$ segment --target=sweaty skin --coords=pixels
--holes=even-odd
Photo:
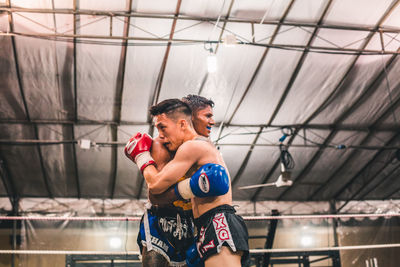
[[[156,126],[159,131],[159,136],[170,151],[176,151],[175,157],[159,171],[153,166],[149,166],[145,168],[143,173],[149,189],[152,194],[160,194],[167,190],[168,188],[177,183],[182,176],[189,177],[200,167],[207,163],[214,163],[222,165],[227,168],[218,150],[210,142],[199,140],[195,140],[198,136],[192,127],[188,124],[186,120],[181,120],[175,123],[164,114],[156,116]],[[192,199],[193,213],[195,219],[207,211],[223,204],[232,204],[232,193],[230,188],[227,194],[215,197],[195,198]]]
[[[217,149],[210,142],[199,140],[195,140],[198,136],[188,121],[181,119],[177,121],[173,121],[164,114],[155,116],[155,124],[159,132],[159,137],[170,151],[176,151],[174,158],[159,171],[152,164],[145,168],[143,173],[151,193],[158,194],[163,192],[179,181],[182,176],[190,177],[199,167],[207,163],[215,163],[226,167],[221,155]],[[215,207],[225,204],[232,205],[232,192],[230,188],[227,194],[215,197],[195,198],[191,198],[194,218],[198,218],[207,211]],[[240,259],[243,252],[232,252],[228,247],[222,247],[220,252],[212,256],[205,261],[205,267],[224,266],[241,266]]]
[[[156,163],[157,171],[161,171],[164,166],[172,159],[172,155],[164,146],[162,140],[157,136],[153,141],[151,149],[151,155]],[[175,193],[173,188],[170,189],[161,194],[154,194],[148,191],[148,196],[150,201],[153,205],[164,206],[170,206],[174,201],[178,199]]]
[[[192,118],[193,126],[196,132],[200,135],[205,137],[209,137],[212,127],[215,123],[213,116],[213,108],[208,104],[205,108],[200,108],[194,112]],[[173,158],[173,154],[165,148],[163,141],[160,137],[156,137],[153,141],[151,149],[151,155],[155,161],[157,165],[157,170],[161,171],[163,167]],[[161,194],[152,194],[149,190],[148,194],[150,202],[154,205],[168,205],[174,201],[178,199],[175,194],[173,188],[172,188]]]
[[[208,105],[208,106],[202,109],[195,111],[192,117],[193,126],[197,134],[207,137],[209,137],[209,136],[211,132],[211,128],[214,124],[213,113],[212,107]]]

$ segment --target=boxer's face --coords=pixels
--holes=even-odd
[[[177,121],[172,120],[164,114],[161,114],[154,117],[154,123],[157,128],[159,133],[159,137],[166,148],[170,151],[176,151],[179,147],[184,141],[184,128],[182,125],[184,119],[177,119]]]
[[[197,110],[194,115],[192,121],[193,119],[193,124],[194,128],[198,134],[207,137],[209,137],[211,131],[211,127],[215,124],[213,117],[213,109],[208,104],[205,108]]]

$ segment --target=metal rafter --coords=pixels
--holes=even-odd
[[[19,67],[17,49],[16,51],[15,37],[11,35],[12,48],[14,57],[16,73],[17,77],[18,85],[25,111],[26,116],[28,121],[31,120],[26,100],[25,93],[23,87],[20,71]],[[43,160],[42,151],[41,153],[40,145],[36,145],[37,150],[40,164],[44,182],[49,198],[53,198],[53,195],[51,191],[48,179]],[[14,25],[13,20],[12,13],[9,13],[8,16],[9,23],[9,27],[10,31],[14,31]],[[33,124],[34,136],[35,139],[39,140],[39,137],[37,125]],[[11,7],[11,0],[7,0],[6,3],[8,7]]]
[[[354,199],[363,189],[363,188],[368,186],[377,176],[377,175],[385,169],[392,162],[395,157],[393,154],[390,159],[382,166],[377,170],[374,170],[375,174],[371,174],[371,173],[368,169],[382,154],[385,151],[380,149],[368,163],[364,165],[364,167],[357,172],[357,174],[352,177],[348,183],[346,183],[347,187],[342,187],[342,190],[337,193],[334,197],[334,199],[339,199],[340,195],[343,194],[344,190],[348,188],[358,177],[362,176],[366,177],[362,174],[366,172],[367,174],[366,176],[367,181],[364,182],[363,185],[352,194],[351,195],[350,199],[346,200],[344,204],[339,208],[339,210],[343,207],[350,201]],[[400,135],[398,134],[391,139],[392,142]],[[368,176],[370,176],[369,180]]]
[[[254,72],[246,88],[227,123],[230,124],[232,120],[250,89],[254,82],[262,66],[269,51],[268,46],[264,51],[264,52],[260,59]],[[260,127],[257,134],[250,147],[240,167],[239,168],[237,173],[231,182],[232,189],[240,178],[245,169],[247,165],[255,145],[264,127]],[[292,0],[288,5],[279,22],[284,22],[293,5],[296,0]],[[269,44],[272,44],[278,34],[281,27],[281,23],[275,29],[269,42]],[[222,133],[223,127],[220,132]]]
[[[342,169],[357,155],[357,151],[353,151],[349,155],[337,169],[329,177],[322,185],[315,190],[311,196],[309,196],[307,200],[311,200],[333,180],[337,175],[340,171]],[[372,128],[376,125],[379,125],[381,121],[388,117],[391,114],[392,110],[396,108],[400,103],[400,95],[399,95],[392,105],[388,105],[381,115],[376,119],[371,128]],[[373,136],[374,132],[376,131],[371,131],[361,140],[360,145],[364,145],[368,143]],[[383,79],[382,75],[386,75],[385,74],[383,69],[382,72],[375,78],[373,84],[372,82],[369,88],[373,88],[378,82],[378,81]],[[391,60],[388,64],[393,64],[391,63],[395,60]]]
[[[378,186],[390,178],[393,177],[393,174],[400,169],[400,164],[397,164],[399,165],[394,168],[379,181],[379,184],[378,184],[372,187],[368,190],[362,194],[357,198],[360,200],[365,200],[365,197],[375,190]],[[395,174],[398,175],[395,177],[398,177],[399,173]]]
[[[26,139],[17,139],[13,140],[9,139],[0,139],[0,144],[11,146],[35,145],[39,144],[42,145],[49,145],[72,144],[78,144],[79,140],[48,140]],[[379,145],[380,146],[357,145],[350,145],[345,147],[348,149],[353,149],[376,150],[383,149],[387,150],[391,150],[400,149],[400,145],[389,146],[385,146]],[[292,144],[291,147],[306,148],[336,149],[338,148],[334,146],[326,146],[319,144]],[[96,144],[97,145],[105,147],[106,146],[125,146],[126,144],[125,142],[113,141],[97,141]],[[222,143],[224,144],[219,144],[219,146],[250,146],[250,143]],[[279,144],[255,144],[255,146],[266,147],[279,147]]]
[[[113,120],[116,124],[111,125],[111,132],[112,140],[116,142],[118,141],[118,129],[121,118],[122,101],[124,85],[124,81],[126,65],[127,53],[128,46],[126,45],[128,41],[124,39],[121,49],[120,59],[117,77],[116,84],[116,90],[114,99],[113,112]],[[114,146],[111,151],[111,167],[110,178],[111,182],[110,199],[114,198],[117,176],[118,154],[118,147]],[[124,38],[129,36],[130,16],[124,18],[125,20],[123,34]],[[132,0],[129,0],[127,7],[128,13],[132,11]],[[112,23],[112,21],[109,22]]]
[[[399,193],[400,189],[400,185],[399,187],[395,188],[395,190],[394,190],[386,195],[386,196],[383,197],[383,200],[386,200],[390,198],[397,193]]]
[[[120,17],[150,18],[155,19],[165,19],[169,20],[174,19],[175,15],[169,15],[153,14],[133,12],[129,13],[112,11],[94,10],[54,9],[56,10],[48,9],[18,8],[0,7],[0,11],[15,13],[19,12],[24,13],[40,13],[49,14],[53,13],[62,14],[85,15],[97,16]],[[382,27],[378,30],[374,27],[370,27],[342,25],[329,25],[331,24],[318,25],[314,23],[288,21],[284,22],[280,20],[278,21],[263,21],[261,24],[265,25],[274,25],[306,27],[313,28],[317,27],[319,28],[339,30],[360,31],[377,32],[381,30],[385,33],[400,33],[400,28],[392,27]],[[216,22],[218,18],[190,16],[180,15],[179,19],[184,20],[188,20],[208,22]],[[258,20],[246,19],[222,18],[221,17],[220,22],[246,23],[247,24],[260,24]]]
[[[303,52],[294,70],[284,91],[267,124],[267,127],[272,124],[272,123],[279,111],[288,94],[291,89],[304,62],[309,51],[309,48],[314,40],[320,28],[316,27],[313,32],[306,45],[306,49]],[[330,0],[326,5],[318,21],[317,25],[322,25],[324,19],[332,3],[332,0]],[[267,176],[262,180],[268,180],[273,173],[275,169],[279,166],[279,158],[267,174]],[[256,199],[259,193],[261,192],[262,188],[258,188],[253,196],[252,201]]]
[[[63,105],[63,109],[68,110],[69,114],[73,113],[66,107],[71,103],[68,102],[71,98],[74,99],[74,97],[66,94],[70,91],[66,88],[60,89],[60,77],[58,65],[57,54],[57,49],[56,42],[54,42],[55,59],[56,65],[56,70],[57,74],[56,76],[58,89],[59,89],[61,98],[60,105]],[[77,165],[76,153],[75,148],[75,144],[69,144],[71,145],[65,144],[69,147],[70,146],[72,150],[72,156],[74,176],[77,189],[77,197],[81,198],[79,183],[79,179]],[[66,125],[61,124],[62,126],[63,135],[66,136],[70,135],[73,140],[75,139],[74,132],[74,125],[73,123],[70,125]],[[65,168],[67,169],[69,168],[68,164],[68,160],[71,155],[68,150],[64,150],[65,164]],[[56,14],[57,13],[53,13],[54,32],[57,33]],[[72,52],[74,60],[75,60],[75,42],[74,40]],[[76,34],[75,19],[75,15],[74,13],[73,34]],[[71,50],[67,48],[66,57],[70,58]],[[54,0],[51,0],[52,9],[54,9]],[[76,9],[76,1],[74,0],[73,5],[75,11]],[[74,71],[75,69],[75,61],[73,64]],[[71,75],[75,76],[75,72]],[[73,82],[75,87],[75,79]],[[70,78],[68,75],[68,79]]]
[[[1,155],[1,150],[0,153],[0,174],[5,190],[6,188],[7,195],[12,206],[14,206],[14,201],[19,198],[19,193],[18,195],[17,189],[14,183],[14,181],[8,168],[8,164],[5,158]]]
[[[301,124],[271,124],[268,128],[279,128],[286,127],[306,129],[330,130],[334,129],[342,131],[358,131],[367,132],[372,130],[377,131],[398,131],[398,126],[394,124],[392,125],[381,125],[374,127],[370,125],[352,124],[341,125],[325,124],[309,124],[305,125]],[[101,120],[103,121],[80,120],[76,122],[72,120],[33,120],[29,121],[25,120],[5,119],[0,119],[0,124],[24,124],[28,125],[37,124],[37,125],[41,124],[46,125],[46,124],[61,125],[98,125],[116,125],[117,123],[113,121]],[[236,124],[233,123],[229,124],[223,124],[227,127],[255,127],[253,128],[267,127],[267,124]],[[149,126],[150,124],[146,122],[120,121],[119,125],[123,125],[130,126],[134,125],[143,126]],[[217,122],[214,127],[217,127],[222,124]]]
[[[340,188],[334,196],[333,198],[336,199],[342,194],[344,189],[351,185],[364,171],[366,171],[369,166],[370,165],[385,151],[383,150],[379,150],[374,156],[374,157],[365,164],[364,165],[349,181]],[[358,190],[348,199],[338,208],[338,212],[350,202],[360,191]],[[389,145],[395,141],[400,137],[400,132],[398,132],[398,133],[392,136],[389,141],[385,143],[385,145]],[[390,160],[384,167],[380,168],[379,172],[383,170],[389,163],[390,165]]]
[[[98,35],[80,35],[56,33],[57,34],[37,33],[24,33],[11,31],[9,32],[0,32],[0,36],[20,36],[50,40],[72,42],[74,38],[89,39],[89,40],[82,40],[83,43],[108,45],[121,46],[121,44],[114,42],[98,41],[97,39],[102,40],[121,40],[152,41],[155,43],[143,43],[145,42],[131,44],[127,42],[127,46],[134,45],[138,46],[139,45],[147,46],[152,45],[159,45],[165,42],[167,47],[173,44],[179,45],[212,43],[219,44],[218,40],[181,39],[174,38],[170,39],[150,37],[128,37],[120,36]],[[359,53],[364,53],[368,55],[386,55],[399,54],[399,51],[386,50],[382,52],[382,50],[366,49],[358,49],[337,47],[321,46],[292,45],[290,44],[267,44],[247,42],[240,42],[236,45],[247,45],[286,50],[298,51],[301,52],[305,50],[309,52],[318,53],[339,54],[352,55],[356,55]],[[91,39],[95,39],[97,40],[90,40]]]
[[[221,42],[223,33],[224,33],[226,25],[232,9],[233,3],[234,5],[234,0],[231,0],[231,2],[227,12],[227,15],[225,16],[225,20],[222,27],[218,40],[218,42],[216,45],[216,47],[214,53],[216,54],[218,50],[220,42]],[[202,95],[201,94],[208,78],[208,73],[207,71],[203,78],[199,89],[198,91],[198,95]],[[217,24],[214,25],[217,26]]]
[[[160,69],[155,88],[151,97],[151,101],[150,106],[155,104],[158,103],[160,93],[163,81],[164,74],[165,72],[168,59],[171,47],[171,42],[173,38],[175,32],[176,22],[177,22],[180,10],[181,2],[183,0],[178,0],[177,3],[174,19],[173,20],[171,29],[166,50],[164,56],[162,64],[160,68]],[[148,122],[151,122],[151,119],[149,115],[148,120]]]
[[[306,48],[302,54],[294,70],[284,91],[278,103],[267,124],[268,125],[270,125],[273,121],[278,113],[285,100],[295,81],[304,63],[309,51],[309,48],[317,35],[319,29],[320,28],[316,27],[306,45]],[[322,25],[322,23],[331,5],[333,0],[330,0],[326,5],[322,14],[321,15],[317,25]]]
[[[155,88],[150,98],[150,101],[149,106],[151,106],[157,103],[159,99],[159,96],[162,86],[163,79],[170,51],[171,46],[171,42],[173,38],[175,31],[176,24],[179,16],[181,4],[182,0],[177,0],[177,2],[174,16],[167,46],[164,56],[162,64],[160,68],[160,69]],[[150,125],[149,132],[150,135],[153,135],[154,130],[154,126],[151,122],[151,117],[152,116],[148,115],[147,121]],[[144,183],[144,179],[141,179],[140,185],[139,185],[137,194],[137,198],[139,199],[141,195],[142,190]],[[138,173],[138,176],[140,176],[140,173]]]
[[[221,42],[223,33],[224,33],[227,22],[228,24],[228,19],[229,19],[233,4],[234,4],[234,0],[231,0],[231,2],[224,20],[223,23],[223,24],[218,40],[218,42],[215,49],[214,53],[216,54],[218,50],[220,42]],[[216,26],[218,25],[216,24],[215,24]]]
[[[74,132],[75,125],[78,121],[77,95],[77,65],[76,58],[77,60],[76,51],[76,38],[74,38],[73,45],[73,81],[74,103],[74,120],[70,127],[71,135],[74,140],[75,140],[75,130]],[[72,144],[72,148],[74,167],[74,173],[77,191],[77,196],[79,200],[81,197],[81,192],[80,181],[79,177],[78,164],[76,150],[76,144]],[[73,34],[76,35],[77,31],[77,27],[76,23],[77,19],[77,14],[74,14],[73,19]],[[75,11],[78,9],[78,5],[77,0],[73,0],[73,8]]]
[[[296,182],[301,181],[312,168],[324,150],[319,149],[301,172],[299,176],[297,177]],[[338,124],[340,122],[345,118],[360,104],[360,100],[364,98],[370,90],[366,90],[355,102],[354,104],[341,114],[337,120],[336,118],[334,125]],[[360,55],[357,55],[349,66],[347,70],[341,80],[336,87],[332,92],[335,92],[339,90],[355,65]],[[380,19],[375,27],[378,30],[382,24],[399,3],[398,1],[392,3],[385,13]],[[329,95],[324,103],[318,107],[316,111],[308,118],[304,124],[308,123],[308,122],[320,112],[325,105],[334,95]],[[334,130],[328,135],[323,144],[326,145],[333,139],[337,132],[338,131]],[[374,34],[370,33],[365,40],[362,46],[363,49],[368,45]],[[265,178],[264,183],[269,179],[274,170],[279,164],[279,160],[277,160],[273,168]],[[278,198],[280,201],[284,195],[292,189],[288,188],[283,191]],[[256,198],[261,191],[261,189],[258,189],[252,200],[256,199]],[[293,141],[295,136],[296,136],[297,132],[295,133],[288,142],[290,145]],[[372,87],[368,88],[371,89]]]

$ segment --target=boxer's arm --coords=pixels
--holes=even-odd
[[[154,166],[150,165],[145,168],[143,174],[146,180],[149,189],[151,193],[156,194],[160,194],[165,191],[171,186],[178,182],[181,177],[184,176],[191,166],[195,164],[205,151],[202,147],[202,144],[194,141],[188,141],[181,145],[177,151],[175,156],[160,172]]]
[[[172,157],[170,153],[164,146],[162,142],[159,137],[157,137],[153,139],[153,141],[150,152],[151,152],[151,155],[156,163],[157,169],[158,171],[162,170],[167,163],[172,159]]]
[[[163,144],[162,140],[157,136],[153,141],[151,149],[151,155],[156,163],[157,171],[161,171],[164,167],[172,158],[171,153],[167,150]],[[164,192],[164,193],[156,195],[148,191],[148,196],[151,203],[155,205],[165,205],[174,202],[179,198],[175,194],[173,189],[172,189]]]
[[[175,190],[173,187],[166,190],[166,191],[161,194],[153,194],[149,192],[149,199],[152,204],[157,205],[166,205],[172,203],[177,200],[179,200],[176,194],[175,195]]]

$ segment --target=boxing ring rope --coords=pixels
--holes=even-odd
[[[387,248],[395,248],[400,247],[400,243],[395,243],[391,244],[364,245],[352,246],[325,247],[315,248],[292,248],[270,249],[251,249],[249,250],[251,254],[274,253],[279,252],[308,252],[329,251],[352,250],[374,249]],[[57,250],[0,250],[0,254],[7,254],[44,255],[105,255],[103,254],[112,255],[140,255],[140,251],[79,251]]]
[[[400,217],[400,213],[385,213],[381,214],[332,214],[310,215],[294,215],[272,216],[243,216],[244,221],[276,220],[293,219],[329,219],[352,218],[381,217],[389,218],[394,217]],[[250,249],[251,254],[275,253],[284,252],[310,252],[329,251],[352,250],[377,249],[384,248],[396,248],[400,247],[400,243],[393,243],[391,244],[361,245],[353,246],[322,247],[314,248],[289,248],[267,249]],[[74,250],[70,251],[66,250],[0,250],[0,254],[38,255],[121,255],[140,255],[140,251],[80,251]],[[33,217],[27,216],[0,216],[0,220],[29,220],[52,221],[124,221],[128,222],[135,221],[140,221],[142,217],[111,217],[65,217],[61,216],[49,217],[41,217],[37,216]]]
[[[245,221],[273,220],[296,219],[329,219],[352,218],[380,217],[400,217],[400,213],[380,213],[376,214],[331,214],[309,215],[291,215],[269,216],[242,216]],[[120,216],[114,217],[111,216],[107,217],[72,217],[56,216],[52,217],[32,216],[0,216],[0,220],[31,220],[54,221],[60,220],[65,221],[140,221],[142,217],[124,217]]]

